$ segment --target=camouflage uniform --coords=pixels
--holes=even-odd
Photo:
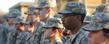
[[[29,37],[28,35],[27,43],[25,44],[40,44],[41,38],[41,34],[42,32],[41,31],[42,27],[43,23],[42,25],[39,21],[36,27],[35,25],[35,29],[33,33],[29,33],[28,31]]]
[[[9,11],[9,16],[15,17],[15,19],[18,15],[19,17],[21,13],[20,10],[16,9],[13,9]]]
[[[25,28],[25,31],[21,32],[17,30],[18,35],[17,36],[16,44],[29,44],[29,40],[27,39],[29,39],[31,34],[27,31],[26,32],[27,27],[23,27]],[[26,24],[26,20],[22,17],[16,19],[20,21],[17,21],[20,23],[21,22],[25,24]]]
[[[16,35],[16,31],[15,31],[11,30],[13,31],[8,31],[7,37],[8,35],[7,40],[7,44],[15,44],[16,38],[15,40]],[[12,28],[15,30],[16,30],[16,27]]]
[[[42,21],[41,21],[39,22],[38,22],[35,32],[35,37],[36,35],[35,39],[37,42],[37,44],[42,44],[41,40],[42,42],[43,39],[43,35],[42,37],[43,33],[42,30],[44,29],[42,27],[46,24]]]
[[[77,34],[73,35],[71,35],[68,39],[64,40],[66,41],[65,44],[72,44],[73,40],[74,42],[74,44],[88,44],[88,39],[87,38],[88,32],[86,32],[85,29],[84,31],[82,27],[81,29]]]

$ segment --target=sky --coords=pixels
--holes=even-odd
[[[8,12],[9,10],[8,9],[19,2],[34,2],[34,0],[0,0],[0,10],[5,11],[3,12]]]

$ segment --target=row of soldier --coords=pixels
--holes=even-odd
[[[37,10],[41,12],[36,12],[33,14],[32,14],[28,12],[24,14],[28,14],[28,16],[26,20],[24,17],[18,16],[16,17],[12,16],[8,16],[6,20],[8,22],[2,22],[0,25],[0,44],[108,44],[109,28],[109,22],[108,24],[109,20],[109,16],[107,12],[105,11],[106,6],[105,4],[101,5],[96,8],[96,12],[94,12],[94,16],[90,19],[93,19],[87,24],[88,25],[84,24],[84,19],[86,15],[86,9],[84,4],[77,2],[67,2],[66,6],[65,4],[65,9],[61,11],[60,11],[52,18],[50,18],[47,10],[49,10],[49,5],[48,7],[45,3],[41,5],[44,5],[40,7],[37,7]],[[2,18],[1,21],[3,20]]]

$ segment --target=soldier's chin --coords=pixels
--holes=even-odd
[[[28,33],[29,32],[33,33],[34,30],[32,29],[28,29]]]
[[[66,36],[70,35],[70,33],[64,32],[63,31],[63,35]]]
[[[65,27],[66,29],[71,31],[72,34],[74,34],[78,32],[81,26],[82,25],[70,25],[66,24]]]
[[[24,32],[26,30],[18,28],[17,30],[21,32]]]

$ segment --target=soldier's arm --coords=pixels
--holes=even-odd
[[[88,40],[85,36],[83,39],[81,39],[79,44],[88,44]]]

